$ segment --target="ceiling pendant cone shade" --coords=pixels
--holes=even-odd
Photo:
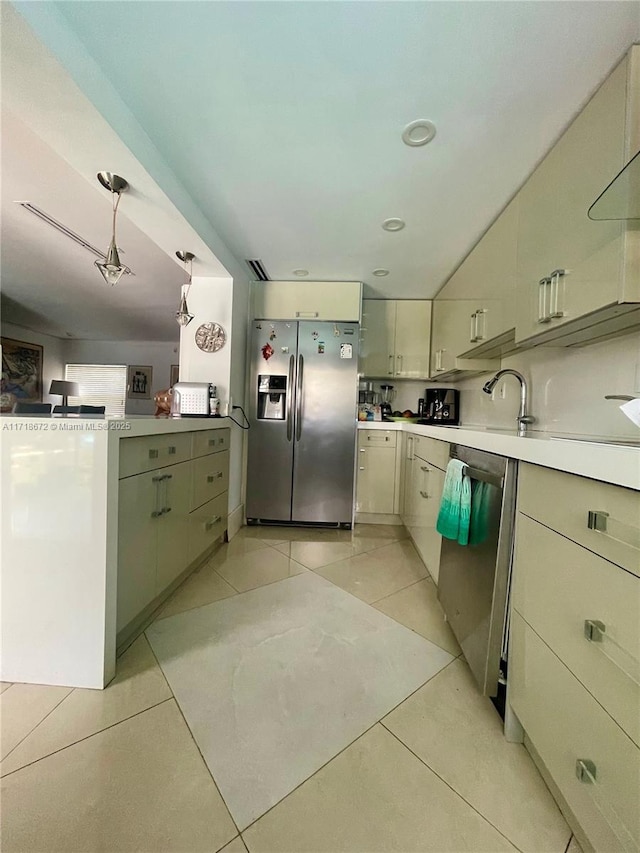
[[[183,294],[181,298],[179,308],[176,314],[176,319],[179,325],[184,327],[188,325],[194,317],[189,311],[187,305],[186,296]]]
[[[129,186],[126,180],[119,176],[108,172],[99,172],[97,177],[102,186],[112,192],[113,201],[112,234],[108,250],[104,261],[95,260],[95,265],[101,273],[106,283],[112,286],[118,283],[123,274],[127,271],[127,267],[121,264],[116,242],[116,220],[118,207],[122,193],[126,191]]]
[[[123,274],[124,274],[127,268],[120,263],[118,251],[113,239],[109,247],[106,258],[103,262],[96,260],[95,265],[100,271],[104,278],[106,283],[112,286],[118,283]]]
[[[188,273],[188,280],[186,283],[186,289],[181,298],[178,311],[176,313],[176,321],[181,327],[185,327],[194,319],[194,315],[189,312],[186,298],[192,282],[192,263],[195,256],[194,254],[185,250],[178,250],[175,255],[185,264],[185,273]]]

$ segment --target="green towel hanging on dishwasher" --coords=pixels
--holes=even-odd
[[[489,532],[490,516],[490,512],[493,494],[496,490],[494,486],[484,481],[477,480],[473,484],[472,488],[469,545],[476,545],[481,544],[487,539]]]
[[[436,528],[439,533],[446,538],[454,540],[463,545],[467,545],[469,541],[470,518],[471,512],[471,490],[469,478],[463,473],[467,465],[459,460],[453,459],[448,462],[443,492]]]

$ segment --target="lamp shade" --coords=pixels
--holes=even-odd
[[[59,395],[66,397],[71,396],[79,396],[80,392],[79,383],[71,381],[61,380],[52,380],[48,394]]]

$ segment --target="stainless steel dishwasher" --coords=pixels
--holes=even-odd
[[[443,538],[442,543],[438,587],[438,596],[450,625],[469,665],[483,693],[491,697],[498,697],[500,683],[504,682],[508,636],[507,613],[513,546],[517,468],[517,461],[452,443],[449,457],[461,460],[466,465],[465,474],[471,478],[472,496],[483,501],[483,542],[463,546],[452,540]],[[487,484],[480,490],[476,487],[480,483]]]

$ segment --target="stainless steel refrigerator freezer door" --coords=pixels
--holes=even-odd
[[[293,448],[294,438],[295,369],[297,361],[297,322],[257,320],[251,323],[249,418],[251,426],[248,435],[248,457],[246,511],[247,518],[291,521]],[[258,413],[259,381],[260,376],[286,377],[286,400],[284,409],[285,419],[262,420]]]
[[[298,330],[297,397],[294,451],[293,500],[292,520],[303,522],[352,523],[353,503],[358,378],[357,374],[359,329],[356,323],[300,321]]]

